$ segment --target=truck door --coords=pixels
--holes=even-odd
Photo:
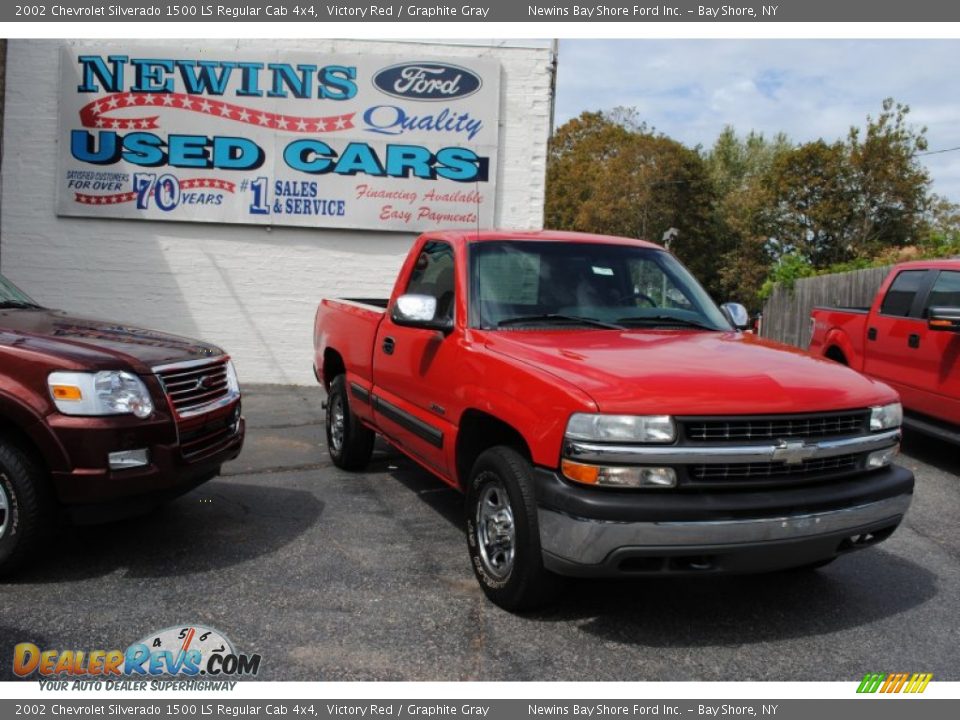
[[[392,441],[402,446],[423,463],[448,480],[454,475],[447,458],[452,455],[451,445],[455,440],[454,427],[449,419],[457,415],[453,406],[455,391],[458,383],[456,359],[458,333],[445,335],[441,332],[397,325],[391,320],[389,309],[387,315],[380,325],[374,346],[373,363],[374,393],[373,404],[377,424]],[[452,246],[443,240],[425,240],[422,246],[404,292],[437,297],[437,317],[448,315],[457,323],[455,303],[457,263]]]
[[[864,344],[864,373],[889,383],[901,394],[904,405],[913,407],[917,404],[918,390],[923,383],[918,367],[923,349],[922,337],[927,334],[925,319],[921,318],[923,301],[933,279],[933,272],[928,270],[901,270],[889,286],[878,307],[873,309],[867,319],[867,334]]]
[[[917,401],[914,408],[919,412],[953,423],[960,423],[960,333],[930,330],[924,327],[915,363],[918,386]],[[921,315],[925,325],[931,307],[960,307],[960,271],[941,270],[937,274],[923,307]]]

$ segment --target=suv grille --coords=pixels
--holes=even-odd
[[[811,474],[822,475],[851,471],[859,467],[860,458],[858,454],[806,460],[798,464],[775,463],[771,462],[728,464],[709,464],[693,465],[689,467],[690,478],[697,483],[727,483],[752,482],[782,478],[803,478]]]
[[[228,396],[229,392],[227,382],[226,359],[220,358],[209,363],[187,368],[173,368],[158,371],[159,378],[175,410],[181,417]]]
[[[691,441],[733,441],[798,438],[802,439],[863,434],[868,419],[866,413],[859,411],[850,413],[800,416],[775,416],[744,418],[737,417],[681,420],[687,439]]]

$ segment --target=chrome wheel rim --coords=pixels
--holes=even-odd
[[[330,423],[330,439],[333,451],[339,453],[343,445],[345,430],[345,420],[344,405],[342,397],[338,396],[331,402]]]
[[[4,537],[8,523],[10,503],[3,482],[0,482],[0,540]],[[0,475],[0,480],[6,480],[6,476]]]
[[[516,539],[514,517],[508,494],[503,484],[497,480],[486,485],[481,493],[476,512],[476,536],[480,557],[485,570],[496,579],[504,579],[510,575],[514,563]]]

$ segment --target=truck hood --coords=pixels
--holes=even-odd
[[[831,361],[817,358],[805,352],[748,334],[678,330],[654,331],[585,330],[581,331],[517,331],[486,332],[487,349],[541,369],[583,390],[594,399],[600,411],[610,413],[702,415],[786,414],[860,408],[897,401],[897,394],[887,386]]]
[[[216,346],[177,336],[118,323],[76,317],[63,311],[46,309],[0,309],[0,343],[40,353],[73,363],[85,369],[132,369],[139,373],[149,373],[152,367],[168,363],[200,359],[222,355],[223,351]]]

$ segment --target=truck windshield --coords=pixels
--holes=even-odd
[[[4,307],[8,308],[13,307],[39,307],[32,299],[20,290],[4,277],[0,274],[0,308]]]
[[[471,325],[485,329],[531,326],[557,326],[600,329],[607,328],[694,328],[729,331],[731,327],[709,296],[688,271],[671,254],[660,250],[635,246],[593,243],[507,240],[473,243],[470,252],[471,301]]]

